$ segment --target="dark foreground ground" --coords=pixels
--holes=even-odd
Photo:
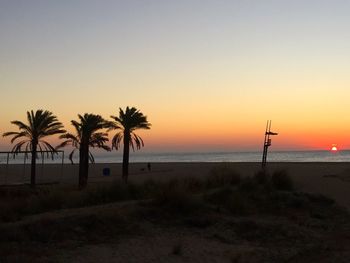
[[[215,177],[205,181],[194,178],[164,183],[160,186],[153,182],[147,182],[142,185],[114,186],[113,191],[126,193],[123,198],[105,195],[107,189],[82,192],[72,195],[66,188],[65,201],[61,201],[57,195],[53,198],[48,189],[35,194],[60,205],[60,209],[50,203],[27,203],[38,206],[32,216],[27,211],[12,217],[3,214],[0,226],[0,262],[209,262],[350,262],[350,217],[346,209],[338,206],[332,199],[318,194],[304,193],[293,187],[283,172],[277,174],[276,178],[260,176],[244,180],[235,174],[225,177]],[[84,195],[84,207],[68,208],[80,195]],[[108,200],[108,204],[90,205],[97,200],[102,203]],[[54,211],[40,212],[43,208]]]

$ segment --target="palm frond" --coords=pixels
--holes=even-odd
[[[16,121],[12,121],[11,124],[13,124],[17,126],[19,130],[25,130],[29,132],[30,134],[31,132],[31,127],[27,125],[20,121],[14,120]]]
[[[107,151],[111,151],[112,150],[111,147],[110,147],[107,145],[102,145],[99,147]]]
[[[89,151],[88,155],[89,153],[89,159],[91,163],[95,163],[95,161],[94,157],[90,151]]]
[[[62,134],[66,130],[62,130],[63,126],[52,113],[52,112],[39,109],[34,112],[33,110],[27,112],[27,124],[21,121],[16,120],[11,122],[13,124],[17,126],[19,130],[18,132],[7,132],[2,135],[5,136],[13,136],[10,143],[14,143],[17,139],[22,138],[27,138],[19,142],[13,147],[12,151],[17,152],[21,150],[24,145],[26,151],[35,151],[37,146],[40,152],[45,151],[55,152],[55,148],[51,146],[47,141],[41,140],[45,137],[57,134]]]
[[[71,145],[71,141],[69,140],[67,140],[62,142],[54,148],[56,149],[57,150],[58,150],[69,145]]]
[[[109,130],[121,130],[116,134],[115,134],[112,140],[112,149],[114,148],[118,149],[120,145],[121,141],[124,136],[130,136],[129,145],[135,152],[135,148],[138,150],[145,145],[141,137],[134,133],[135,130],[142,129],[150,129],[151,125],[147,120],[147,116],[143,115],[143,113],[138,110],[134,107],[126,107],[126,110],[124,111],[119,107],[119,116],[110,116],[114,121]]]
[[[110,148],[105,144],[108,140],[108,134],[104,132],[99,132],[99,130],[110,127],[112,122],[108,122],[99,115],[85,113],[84,115],[78,114],[78,120],[72,120],[71,123],[75,130],[75,134],[69,133],[64,133],[60,135],[60,139],[65,139],[56,149],[70,145],[74,147],[74,149],[70,155],[70,159],[73,164],[72,158],[75,150],[78,149],[89,149],[89,147],[93,147],[102,148],[106,150],[110,150]],[[94,162],[94,159],[90,151],[88,151],[88,157],[91,162]]]
[[[54,154],[57,154],[57,150],[49,143],[45,141],[42,140],[39,144],[39,145],[43,145],[45,149],[47,152],[47,156],[48,158],[50,153],[52,159],[54,158]]]
[[[59,136],[60,139],[65,139],[73,141],[80,141],[80,140],[79,136],[69,133],[65,133]]]
[[[92,147],[100,147],[102,146],[109,140],[107,136],[109,135],[106,133],[95,133],[91,136],[89,144]]]
[[[21,131],[23,132],[7,132],[3,134],[3,137],[11,136],[15,136],[11,139],[11,143],[12,143],[17,139],[22,137],[26,137],[30,140],[31,139],[31,135],[26,131]]]
[[[18,132],[5,132],[4,134],[3,132],[3,137],[11,136],[12,135],[16,135],[20,133]]]
[[[142,138],[136,134],[134,133],[132,133],[132,140],[135,141],[136,147],[138,150],[142,147],[144,147],[144,143]]]
[[[112,150],[114,147],[117,151],[119,149],[121,141],[122,140],[124,136],[123,132],[118,132],[120,133],[115,134],[112,139]]]
[[[76,149],[73,149],[69,155],[69,159],[71,162],[72,165],[73,163],[73,156],[75,152]]]
[[[23,145],[28,144],[26,145],[30,144],[30,141],[26,140],[22,140],[24,141],[21,141],[14,145],[11,151],[15,153],[19,152],[20,151],[21,151]]]

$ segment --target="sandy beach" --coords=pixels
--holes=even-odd
[[[321,193],[334,199],[341,205],[350,209],[350,196],[348,192],[350,181],[350,163],[301,163],[303,162],[295,163],[283,162],[285,163],[269,163],[267,168],[271,171],[283,169],[294,179],[298,190],[313,193]],[[148,171],[146,163],[130,163],[130,171],[129,180],[136,183],[151,179],[156,181],[163,180],[169,180],[173,178],[181,178],[190,176],[199,177],[208,175],[214,167],[226,165],[232,168],[243,176],[251,176],[260,169],[260,163],[211,163],[151,163],[151,171]],[[44,183],[77,184],[78,180],[78,165],[64,164],[63,166],[58,164],[47,164],[43,165],[39,164],[37,167],[37,183]],[[28,183],[30,179],[30,165],[12,164],[8,166],[4,165],[0,165],[0,185],[14,185]],[[107,164],[100,163],[96,164],[91,164],[89,168],[89,183],[92,184],[98,182],[107,182],[121,179],[121,164]],[[110,176],[103,176],[103,168],[110,168]]]

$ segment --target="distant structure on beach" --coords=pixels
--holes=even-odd
[[[26,162],[31,158],[32,151],[19,151],[15,152],[11,151],[0,151],[0,186],[9,185],[23,185],[28,184],[32,181],[30,179],[31,173],[31,163]],[[63,173],[64,159],[64,151],[57,150],[55,151],[39,150],[36,154],[36,165],[39,169],[38,174],[40,178],[40,184],[50,184],[59,183],[62,178]],[[50,175],[44,177],[44,170],[47,170],[44,167],[47,163],[45,160],[49,160],[48,164],[49,163],[55,164],[55,171],[50,171]],[[42,179],[45,177],[44,183]],[[58,176],[54,176],[54,174]]]
[[[272,132],[271,129],[271,120],[268,120],[267,123],[265,132],[264,143],[263,152],[262,163],[262,167],[263,169],[266,165],[267,161],[267,157],[268,147],[271,146],[271,140],[270,136],[277,135],[278,135],[278,133]]]

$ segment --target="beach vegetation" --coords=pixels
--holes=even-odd
[[[36,182],[36,162],[38,151],[39,150],[40,152],[45,151],[53,155],[56,151],[54,147],[46,140],[47,137],[59,134],[65,133],[62,123],[58,121],[56,116],[52,112],[45,110],[27,111],[27,123],[17,120],[10,122],[18,127],[19,131],[4,132],[3,137],[12,136],[11,143],[19,140],[12,149],[13,154],[19,153],[23,148],[25,151],[25,158],[27,158],[27,152],[30,152],[31,158],[31,174],[30,185],[35,188]]]
[[[95,148],[101,148],[105,150],[110,151],[110,147],[105,144],[108,140],[108,134],[105,132],[101,132],[101,130],[110,127],[110,123],[104,119],[99,115],[85,113],[84,115],[78,114],[79,121],[73,120],[72,119],[71,123],[75,130],[75,134],[71,133],[65,133],[60,136],[61,139],[65,139],[57,148],[65,147],[69,145],[73,147],[73,151],[69,154],[69,158],[73,165],[73,156],[76,150],[80,151],[79,152],[79,187],[82,188],[86,187],[88,178],[89,161],[94,163],[94,158],[90,151],[90,147]]]
[[[274,187],[279,190],[283,190],[290,191],[294,189],[294,185],[293,181],[289,175],[288,174],[286,170],[276,170],[278,171],[274,171],[271,177],[271,181]]]
[[[236,185],[240,183],[241,181],[241,175],[238,173],[233,169],[227,163],[223,163],[221,164],[216,166],[210,171],[210,175],[207,179],[208,187],[212,187],[226,185]]]
[[[248,176],[243,178],[238,186],[238,189],[242,192],[249,193],[253,193],[259,191],[260,188],[265,186],[263,185],[259,185],[255,177]]]
[[[108,244],[121,243],[128,238],[148,237],[153,238],[156,234],[169,239],[169,234],[176,239],[166,243],[168,255],[172,257],[187,256],[186,248],[179,237],[190,235],[192,242],[194,236],[206,240],[211,244],[237,246],[237,249],[226,250],[241,253],[241,243],[248,244],[253,248],[266,246],[268,253],[281,246],[287,251],[299,249],[303,252],[303,246],[306,242],[320,240],[319,233],[324,233],[324,237],[328,237],[331,231],[349,218],[326,197],[293,191],[279,190],[257,183],[253,177],[243,178],[239,184],[229,185],[225,184],[213,186],[207,183],[208,177],[187,180],[180,178],[167,181],[147,181],[136,184],[132,182],[126,184],[122,181],[91,183],[83,190],[67,185],[38,185],[34,190],[28,186],[0,188],[0,229],[2,234],[0,238],[0,256],[6,262],[20,261],[27,262],[28,258],[18,257],[18,253],[37,251],[38,246],[44,247],[37,256],[45,255],[43,262],[47,262],[47,249],[54,249],[52,253],[56,254],[62,248],[73,247],[89,244],[100,244],[104,247]],[[244,262],[279,261],[285,260],[285,254],[253,254],[248,251],[243,251],[241,256],[232,255],[232,262]],[[26,250],[17,251],[25,242]],[[288,254],[290,259],[294,256],[295,252]],[[36,261],[34,255],[29,261]],[[249,260],[257,258],[265,260]],[[253,188],[246,187],[253,184]],[[341,230],[347,229],[341,226]]]
[[[122,176],[124,181],[127,182],[128,177],[129,159],[130,146],[133,151],[137,150],[144,146],[143,140],[140,136],[135,133],[136,130],[143,129],[150,129],[151,125],[148,121],[146,116],[141,112],[134,107],[126,107],[126,109],[124,112],[120,107],[119,112],[119,116],[110,116],[115,121],[111,122],[110,130],[117,130],[117,133],[113,136],[112,143],[112,150],[114,147],[117,151],[123,143],[123,153]]]
[[[250,205],[251,200],[247,194],[241,192],[236,188],[228,186],[224,186],[216,189],[214,191],[208,192],[204,195],[204,199],[209,203],[215,205],[217,211],[225,210],[235,215],[245,215],[251,213],[251,203]]]
[[[0,188],[0,194],[4,198],[13,192],[19,198],[26,198],[28,207],[32,207],[33,198],[40,195],[38,202],[48,197],[48,202],[55,202],[62,197],[62,208],[69,208],[73,201],[80,199],[86,207],[42,214],[29,217],[17,222],[0,224],[0,256],[5,262],[30,261],[46,262],[50,255],[54,262],[62,249],[72,249],[74,254],[77,246],[81,248],[95,246],[103,253],[107,251],[130,251],[130,246],[123,248],[119,244],[131,243],[136,240],[150,241],[157,237],[157,243],[162,242],[160,250],[151,243],[149,248],[164,256],[164,252],[171,258],[186,256],[190,261],[192,253],[196,253],[193,258],[195,262],[203,252],[203,247],[224,247],[214,256],[221,255],[219,261],[225,261],[222,256],[228,258],[227,262],[277,262],[289,261],[296,262],[311,262],[321,252],[323,256],[332,253],[337,255],[348,252],[339,247],[339,239],[346,244],[349,218],[348,213],[336,206],[331,204],[327,198],[321,196],[292,191],[269,190],[256,183],[262,191],[258,193],[241,191],[238,185],[223,185],[209,190],[204,182],[201,195],[187,190],[187,185],[179,180],[170,182],[158,182],[153,181],[137,184],[129,188],[132,183],[90,184],[82,191],[66,186],[38,186],[35,190],[22,187],[24,194],[20,194],[16,188]],[[91,206],[97,202],[103,203],[119,197],[107,195],[115,194],[111,188],[105,196],[95,195],[99,191],[103,192],[107,187],[123,187],[125,193],[141,192],[146,193],[145,188],[157,195],[150,198],[137,196],[143,201],[115,203],[109,205]],[[289,205],[291,199],[298,199],[306,205],[299,206]],[[126,201],[136,197],[131,194],[122,194]],[[263,202],[257,202],[256,197],[264,194]],[[157,199],[159,190],[163,190],[161,200]],[[187,253],[187,242],[191,247],[191,253]],[[44,206],[48,209],[57,209],[52,205]],[[225,204],[217,210],[217,203]],[[173,192],[164,198],[173,187]],[[60,257],[61,261],[67,261],[65,257]],[[57,196],[53,198],[49,197],[52,193]],[[43,247],[39,253],[36,248]],[[187,198],[182,198],[184,191]],[[207,200],[204,195],[212,198]],[[142,261],[143,254],[138,259]],[[54,192],[61,191],[62,195]],[[255,181],[252,176],[249,180]],[[120,253],[125,260],[125,255]],[[201,178],[205,182],[207,178]],[[279,206],[283,209],[277,210]]]
[[[182,255],[183,251],[183,243],[179,241],[179,242],[174,245],[172,249],[172,254],[175,255]]]
[[[156,206],[161,207],[172,213],[183,213],[187,214],[192,213],[196,211],[202,207],[203,203],[200,197],[190,192],[184,184],[175,184],[171,183],[169,184],[165,184],[161,187],[160,187],[158,192],[156,192],[154,197],[153,202]]]
[[[269,173],[266,169],[261,169],[257,171],[254,175],[254,180],[259,184],[265,184],[269,182],[271,178],[270,174]]]
[[[243,177],[239,183],[229,184],[224,179],[212,185],[212,176],[202,177],[175,178],[165,181],[148,180],[141,183],[130,183],[126,184],[122,181],[90,184],[83,192],[73,187],[61,185],[39,186],[34,189],[27,187],[6,187],[0,188],[0,221],[18,221],[24,216],[62,209],[81,207],[131,200],[143,200],[149,202],[156,208],[160,208],[170,214],[185,214],[190,215],[211,206],[216,211],[226,211],[234,215],[247,215],[258,213],[280,214],[286,209],[307,209],[312,205],[319,204],[323,206],[332,205],[334,201],[321,195],[306,195],[295,191],[280,189],[280,185],[269,182],[265,184],[259,184],[254,177]],[[321,214],[316,211],[315,215]]]

